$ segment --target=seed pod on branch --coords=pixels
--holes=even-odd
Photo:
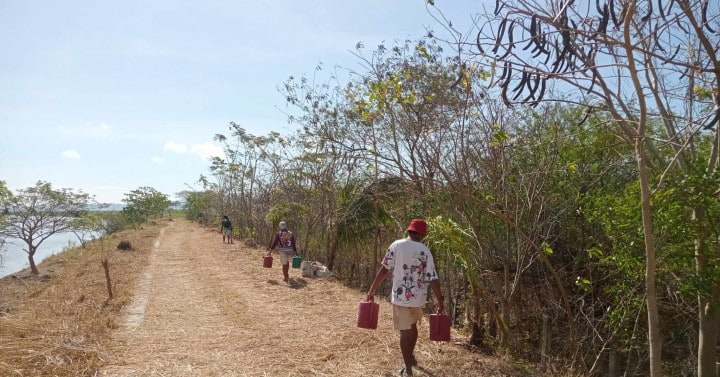
[[[653,8],[652,7],[652,0],[648,0],[647,5],[648,7],[646,15],[641,18],[641,22],[644,23],[648,21],[652,15]]]
[[[517,94],[515,94],[511,100],[516,101],[518,97],[519,99],[520,94],[522,94],[523,88],[525,85],[528,79],[529,74],[525,71],[524,71],[521,77],[521,79],[519,83],[515,86],[512,91]]]
[[[482,35],[482,29],[478,32],[476,40],[476,45],[478,49],[481,54],[485,54],[485,52],[483,48],[482,47],[481,37]]]
[[[609,0],[609,8],[611,17],[616,28],[620,26],[619,25],[617,17],[615,11],[614,0]]]
[[[662,0],[657,0],[659,11],[660,15],[663,20],[666,20],[666,17],[665,12],[663,8]]]
[[[676,57],[680,50],[681,46],[682,45],[678,45],[675,50],[675,51],[672,56],[671,56],[667,59],[662,62],[661,65],[664,65],[670,62]],[[684,77],[684,74],[683,75]]]
[[[703,128],[705,130],[711,130],[716,124],[720,118],[720,109],[716,109],[715,112],[714,116],[707,122]]]
[[[711,28],[710,24],[708,21],[707,16],[707,12],[709,4],[709,0],[705,0],[703,3],[701,12],[702,22],[706,29],[712,33],[715,33],[715,30]]]
[[[597,32],[596,33],[602,34],[606,34],[607,27],[609,20],[609,13],[608,6],[609,5],[605,4],[601,13],[602,14],[600,20]]]
[[[507,21],[507,18],[504,18],[500,23],[498,30],[498,35],[497,33],[495,44],[492,50],[493,53],[497,53],[497,52],[499,48],[504,34]]]
[[[541,78],[539,74],[535,74],[535,78],[531,80],[532,79],[528,79],[528,83],[527,85],[529,93],[522,101],[522,103],[527,104],[531,99],[535,99],[535,95],[539,87]]]
[[[664,53],[668,53],[667,52],[663,46],[661,45],[664,45],[660,42],[658,32],[660,27],[661,26],[656,24],[652,34],[655,41],[655,45],[658,49]]]
[[[504,2],[500,0],[496,0],[494,12],[495,15],[498,15],[503,8],[504,8],[505,4]]]

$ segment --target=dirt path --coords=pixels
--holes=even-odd
[[[261,268],[263,251],[223,244],[218,233],[181,220],[170,223],[159,236],[150,263],[138,288],[135,303],[128,311],[126,324],[116,332],[108,347],[108,365],[100,375],[107,376],[388,376],[401,364],[396,332],[392,330],[389,304],[382,302],[378,331],[363,330],[355,327],[357,305],[364,295],[333,281],[301,278],[299,270],[291,268],[291,285],[281,284],[282,274],[277,262],[272,269]],[[421,327],[417,356],[424,370],[419,376],[459,376],[476,375],[491,376],[524,375],[494,359],[471,353],[453,344],[427,341],[427,327]]]

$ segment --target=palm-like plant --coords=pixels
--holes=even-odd
[[[459,269],[461,275],[468,283],[471,297],[469,303],[472,310],[467,310],[466,314],[471,329],[470,344],[477,345],[483,345],[482,323],[480,306],[483,301],[488,311],[498,323],[503,335],[502,340],[505,347],[508,337],[508,330],[507,326],[495,308],[494,301],[484,287],[479,255],[479,247],[472,230],[464,228],[451,219],[437,216],[427,220],[429,231],[424,243],[433,251],[439,267],[444,266],[446,270]]]

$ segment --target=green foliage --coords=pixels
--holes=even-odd
[[[368,285],[380,246],[394,239],[407,218],[427,217],[431,230],[426,239],[454,297],[459,297],[454,309],[457,318],[482,306],[505,329],[528,335],[510,348],[514,351],[537,348],[532,343],[541,310],[569,316],[552,330],[565,333],[575,323],[580,351],[558,343],[557,353],[581,354],[584,364],[593,364],[607,339],[620,351],[644,361],[646,342],[643,331],[645,252],[634,149],[618,123],[594,102],[579,106],[540,104],[537,110],[504,108],[482,84],[498,73],[495,66],[481,67],[448,57],[431,37],[418,41],[407,41],[388,48],[382,45],[368,58],[357,52],[369,69],[354,76],[348,85],[332,87],[316,78],[290,78],[282,90],[288,102],[297,112],[289,120],[302,130],[295,138],[272,134],[260,142],[236,127],[232,136],[217,139],[229,143],[225,159],[213,160],[214,184],[205,179],[202,186],[213,194],[188,200],[219,213],[236,213],[249,222],[273,224],[285,219],[293,230],[303,228],[308,249],[333,262],[338,275],[358,286]],[[677,323],[691,322],[693,294],[703,294],[720,273],[711,255],[717,239],[719,176],[704,174],[712,144],[699,133],[690,175],[670,168],[660,182],[665,166],[661,158],[650,168],[658,260],[657,274],[661,308],[671,336],[680,336]],[[699,251],[709,259],[707,265],[695,272],[693,242],[700,237],[708,242]],[[653,140],[667,139],[662,122],[652,118],[648,131]],[[657,156],[672,161],[677,152],[657,143]],[[691,207],[705,208],[704,217],[694,220]],[[252,163],[238,157],[256,156]],[[567,301],[560,292],[573,292]],[[530,359],[538,355],[528,350]]]
[[[1,203],[5,203],[8,199],[12,197],[12,193],[7,187],[5,181],[0,180],[0,207],[1,209],[3,205]],[[6,228],[6,217],[4,211],[0,211],[0,229]],[[0,267],[2,264],[2,252],[4,251],[5,239],[0,237]]]
[[[122,200],[126,205],[122,212],[124,220],[129,224],[135,228],[140,224],[150,219],[161,217],[169,207],[171,203],[167,196],[151,187],[142,187],[125,194],[125,198]]]
[[[451,219],[445,218],[441,216],[437,216],[427,220],[429,231],[427,236],[423,241],[433,252],[438,259],[462,267],[471,282],[479,282],[481,270],[479,264],[479,256],[477,252],[477,245],[473,242],[474,238],[471,231],[462,227],[457,223]]]
[[[583,278],[578,276],[575,281],[575,285],[583,291],[585,292],[589,292],[591,288],[591,284],[590,280]]]
[[[265,219],[268,225],[272,228],[276,228],[280,221],[285,221],[291,230],[297,229],[297,225],[301,223],[303,218],[308,214],[308,207],[300,203],[282,201],[269,209]]]
[[[100,213],[96,211],[85,213],[71,221],[70,228],[72,233],[75,234],[80,244],[84,247],[86,242],[90,239],[99,236],[104,228],[103,219]]]
[[[101,217],[101,221],[102,231],[107,235],[119,232],[125,229],[127,224],[124,219],[122,211],[104,211],[96,213]]]
[[[0,180],[0,205],[4,208],[9,201],[12,197],[12,193],[7,187],[5,181]],[[6,224],[6,217],[4,211],[0,211],[0,228],[4,228]]]
[[[713,96],[712,89],[711,89],[697,85],[695,85],[694,88],[694,92],[698,99],[703,100],[712,100]]]
[[[540,246],[542,252],[549,256],[554,254],[554,252],[553,250],[547,242],[542,242]]]
[[[6,183],[5,181],[1,180],[0,181],[0,202],[4,202],[12,197],[12,192],[7,188]]]
[[[210,213],[213,206],[217,201],[217,195],[213,192],[209,190],[203,191],[185,191],[177,194],[185,200],[184,209],[186,218],[190,220],[199,222],[205,224],[209,224],[211,220],[215,220]]]
[[[249,239],[254,239],[256,238],[258,234],[257,230],[253,228],[245,227],[243,232],[244,236],[248,238]]]
[[[365,240],[370,239],[378,227],[388,226],[392,224],[392,218],[389,213],[385,210],[386,203],[389,198],[385,195],[391,186],[397,184],[397,182],[387,181],[382,181],[375,184],[368,185],[363,189],[358,191],[355,185],[347,185],[339,192],[338,209],[339,218],[337,222],[337,239],[343,243],[352,242],[362,242]]]
[[[22,240],[28,246],[25,250],[31,258],[31,270],[37,275],[37,270],[32,259],[39,245],[52,235],[70,231],[74,220],[86,213],[90,198],[88,194],[67,189],[54,189],[49,182],[38,181],[35,186],[19,190],[15,195],[8,195],[6,190],[3,190],[0,212],[5,215],[5,223],[0,230],[0,236]]]

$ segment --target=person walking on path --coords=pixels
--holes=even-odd
[[[227,243],[232,244],[233,242],[232,234],[233,232],[232,224],[227,215],[224,215],[222,220],[221,225],[220,231],[223,236],[223,243],[226,243],[226,239],[227,239]]]
[[[289,265],[291,257],[297,253],[295,239],[293,233],[289,231],[285,221],[281,221],[279,224],[279,230],[275,235],[268,249],[268,256],[271,255],[273,249],[277,246],[279,246],[280,256],[280,260],[284,277],[283,280],[284,283],[289,283]]]
[[[413,376],[412,367],[417,364],[414,355],[414,351],[418,337],[417,324],[423,316],[423,308],[426,302],[428,285],[430,286],[436,299],[435,303],[437,312],[442,313],[444,299],[442,295],[438,277],[431,252],[422,242],[427,233],[427,223],[421,219],[413,219],[407,228],[408,238],[396,240],[390,245],[367,295],[367,301],[373,301],[376,291],[392,270],[392,294],[393,320],[394,328],[400,331],[400,348],[405,366],[398,371],[400,376]]]

